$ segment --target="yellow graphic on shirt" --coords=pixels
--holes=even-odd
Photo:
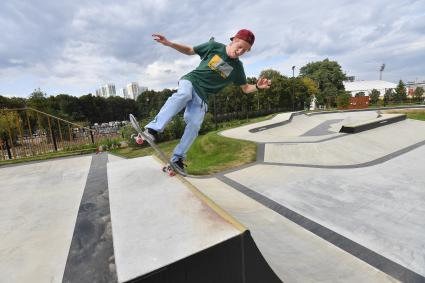
[[[220,74],[221,77],[226,78],[229,76],[233,69],[234,68],[227,63],[218,55],[214,55],[212,59],[208,62],[208,66],[213,70]]]

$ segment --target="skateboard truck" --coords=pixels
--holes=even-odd
[[[168,164],[162,168],[162,171],[166,173],[171,177],[176,175],[176,173],[172,167],[170,167],[172,166]]]

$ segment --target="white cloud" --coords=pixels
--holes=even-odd
[[[117,89],[134,80],[152,89],[173,88],[181,76],[195,67],[200,59],[196,56],[188,57],[153,41],[151,33],[162,33],[171,40],[188,45],[195,45],[206,41],[212,36],[225,44],[240,27],[254,30],[256,40],[252,51],[242,58],[248,76],[257,75],[262,69],[273,68],[288,76],[292,75],[291,66],[296,65],[297,69],[310,62],[327,58],[338,61],[346,73],[362,79],[376,79],[379,66],[386,62],[384,78],[395,82],[400,79],[409,80],[417,78],[425,79],[425,37],[425,2],[412,0],[342,1],[333,0],[296,2],[263,0],[251,1],[245,0],[224,2],[219,4],[215,1],[126,0],[118,2],[110,0],[100,1],[67,0],[59,2],[52,0],[35,0],[31,1],[9,0],[0,3],[0,86],[0,94],[27,95],[18,91],[23,89],[5,81],[16,81],[16,85],[28,84],[28,89],[39,87],[49,89],[53,93],[67,92],[78,96],[93,91],[104,83],[115,83]]]
[[[143,85],[148,85],[150,89],[160,90],[164,88],[177,88],[177,83],[179,78],[190,71],[196,67],[196,64],[199,60],[197,56],[193,56],[186,60],[179,59],[171,62],[167,61],[157,61],[149,65],[142,71],[140,83]]]

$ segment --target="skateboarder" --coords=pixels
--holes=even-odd
[[[233,83],[240,86],[244,93],[248,93],[256,91],[260,89],[266,89],[270,87],[271,81],[261,77],[256,84],[248,84],[246,78],[242,62],[239,59],[243,54],[250,51],[255,40],[254,34],[250,31],[246,29],[237,31],[236,35],[230,38],[230,43],[226,45],[216,42],[212,39],[205,43],[192,47],[172,42],[162,35],[158,34],[153,34],[154,40],[164,45],[172,48],[186,55],[199,55],[201,59],[199,66],[194,70],[182,77],[178,83],[178,90],[164,104],[155,118],[145,126],[144,134],[154,141],[158,132],[162,132],[170,120],[185,107],[184,118],[186,125],[185,130],[180,142],[176,147],[170,161],[175,168],[185,174],[184,163],[187,152],[197,136],[200,129],[206,112],[208,108],[207,103],[208,97],[215,94],[229,84]]]

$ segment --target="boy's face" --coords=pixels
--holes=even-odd
[[[233,40],[229,45],[229,47],[227,51],[227,55],[231,58],[235,59],[239,57],[245,53],[246,52],[250,51],[251,47],[251,45],[247,42],[241,39],[237,38],[233,38]]]

